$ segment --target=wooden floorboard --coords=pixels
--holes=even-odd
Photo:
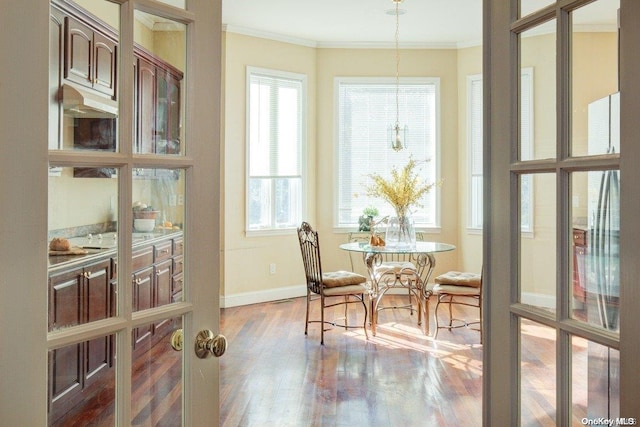
[[[320,345],[320,324],[310,324],[308,337],[304,334],[305,298],[223,309],[221,330],[230,343],[227,352],[221,359],[221,426],[364,426],[481,425],[482,355],[479,333],[471,329],[441,330],[437,341],[423,335],[417,323],[417,314],[411,315],[408,310],[386,310],[380,313],[377,336],[366,340],[363,330],[332,327],[325,334],[325,346]],[[362,324],[362,309],[354,305],[350,309],[349,325]],[[319,318],[318,301],[312,304],[311,318]],[[339,307],[328,318],[342,315]],[[404,296],[388,296],[402,303]],[[471,317],[478,315],[478,310],[468,309]]]
[[[362,328],[350,329],[331,327],[325,333],[325,345],[320,345],[320,323],[310,324],[308,336],[304,336],[305,298],[221,309],[221,331],[228,339],[228,349],[220,360],[220,424],[225,427],[278,426],[482,426],[482,349],[479,332],[468,328],[440,331],[436,340],[423,334],[416,315],[402,309],[385,310],[380,313],[377,336],[366,339]],[[134,361],[132,384],[132,426],[180,426],[182,416],[181,353],[171,350],[166,338]],[[555,334],[551,329],[523,321],[521,330],[522,352],[522,426],[551,426],[556,424]],[[114,426],[113,381],[105,385],[97,396],[71,411],[56,426]],[[579,425],[580,419],[588,415],[588,374],[592,366],[588,363],[588,345],[583,339],[573,345],[573,425]],[[363,323],[362,306],[352,305],[349,312],[349,325],[358,325]],[[479,310],[461,306],[453,316],[476,320]],[[390,304],[401,305],[406,296],[389,295],[384,299]],[[319,301],[313,301],[311,319],[319,319]],[[328,309],[327,319],[342,316],[342,309]],[[606,399],[606,386],[602,396],[594,396],[599,400]],[[445,320],[447,310],[441,310],[440,317]]]

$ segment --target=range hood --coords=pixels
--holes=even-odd
[[[68,83],[64,83],[61,88],[61,95],[65,115],[73,117],[84,118],[116,118],[118,114],[118,106],[117,102],[107,97]]]

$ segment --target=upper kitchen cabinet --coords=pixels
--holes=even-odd
[[[96,31],[73,17],[66,17],[65,36],[64,74],[66,79],[105,94],[115,99],[116,88],[117,42],[109,38],[104,34]]]
[[[54,149],[117,151],[118,83],[118,61],[119,7],[109,1],[77,0],[51,0],[51,71],[50,133],[49,148]],[[134,23],[135,115],[135,152],[145,154],[181,155],[185,152],[182,128],[184,99],[182,88],[186,66],[186,28],[184,24],[136,10]],[[90,170],[90,177],[98,176]]]
[[[137,119],[137,152],[144,153],[175,155],[184,154],[184,137],[182,133],[183,109],[182,88],[186,66],[186,28],[184,24],[137,10],[134,15],[137,29],[133,34],[136,45],[135,51],[137,59],[136,69],[137,83],[136,97]]]
[[[137,152],[142,153],[167,154],[181,154],[181,86],[184,74],[178,69],[159,60],[145,49],[139,47],[136,51],[136,88]]]

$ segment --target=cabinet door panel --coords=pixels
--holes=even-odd
[[[155,266],[155,281],[156,297],[155,306],[160,306],[172,303],[172,280],[173,276],[172,271],[173,260],[167,260]],[[171,321],[169,318],[155,324],[155,332],[161,336],[169,329]]]
[[[63,397],[67,398],[72,395],[79,393],[83,385],[82,381],[81,360],[82,348],[81,344],[77,344],[50,351],[49,361],[50,391],[50,401],[54,404]]]
[[[98,264],[85,268],[87,302],[86,300],[86,321],[89,322],[104,319],[109,317],[111,312],[110,307],[110,259]]]
[[[156,77],[156,67],[143,59],[139,59],[137,70],[138,75],[137,112],[137,138],[138,152],[143,153],[153,153],[155,149],[155,117],[156,87],[155,83]]]
[[[71,18],[67,17],[66,34],[65,65],[65,78],[86,86],[91,86],[91,69],[93,46],[93,31],[88,27]]]
[[[152,307],[153,301],[153,268],[149,268],[134,274],[133,281],[133,289],[134,293],[133,298],[134,306],[134,310],[137,311],[148,309]],[[153,325],[144,325],[146,326],[137,328],[134,332],[134,347],[138,347],[142,342],[150,339],[153,332]]]
[[[93,88],[114,98],[115,97],[116,73],[116,52],[117,48],[115,43],[98,33],[94,33],[94,63]]]
[[[93,379],[101,378],[97,374],[102,371],[108,369],[111,364],[111,356],[110,343],[111,337],[102,337],[86,342],[85,361],[85,384],[90,384]]]
[[[77,269],[58,275],[50,276],[49,319],[49,330],[54,330],[74,325],[79,325],[82,321],[81,299],[82,269]]]

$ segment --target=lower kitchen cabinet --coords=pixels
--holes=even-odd
[[[78,263],[76,258],[68,269],[63,264],[54,266],[49,275],[49,330],[51,331],[104,319],[116,315],[116,298],[118,262],[113,251],[106,251],[101,257],[92,256],[86,264]],[[102,381],[106,381],[113,372],[115,349],[113,336],[107,336],[50,351],[48,361],[50,421],[56,420],[76,405],[89,398],[100,389]],[[179,232],[166,237],[153,239],[144,244],[135,245],[132,255],[132,276],[133,310],[140,311],[176,302],[176,293],[182,291],[182,237]],[[173,320],[169,319],[136,328],[133,332],[132,343],[134,349],[133,358],[139,357],[173,330]]]

